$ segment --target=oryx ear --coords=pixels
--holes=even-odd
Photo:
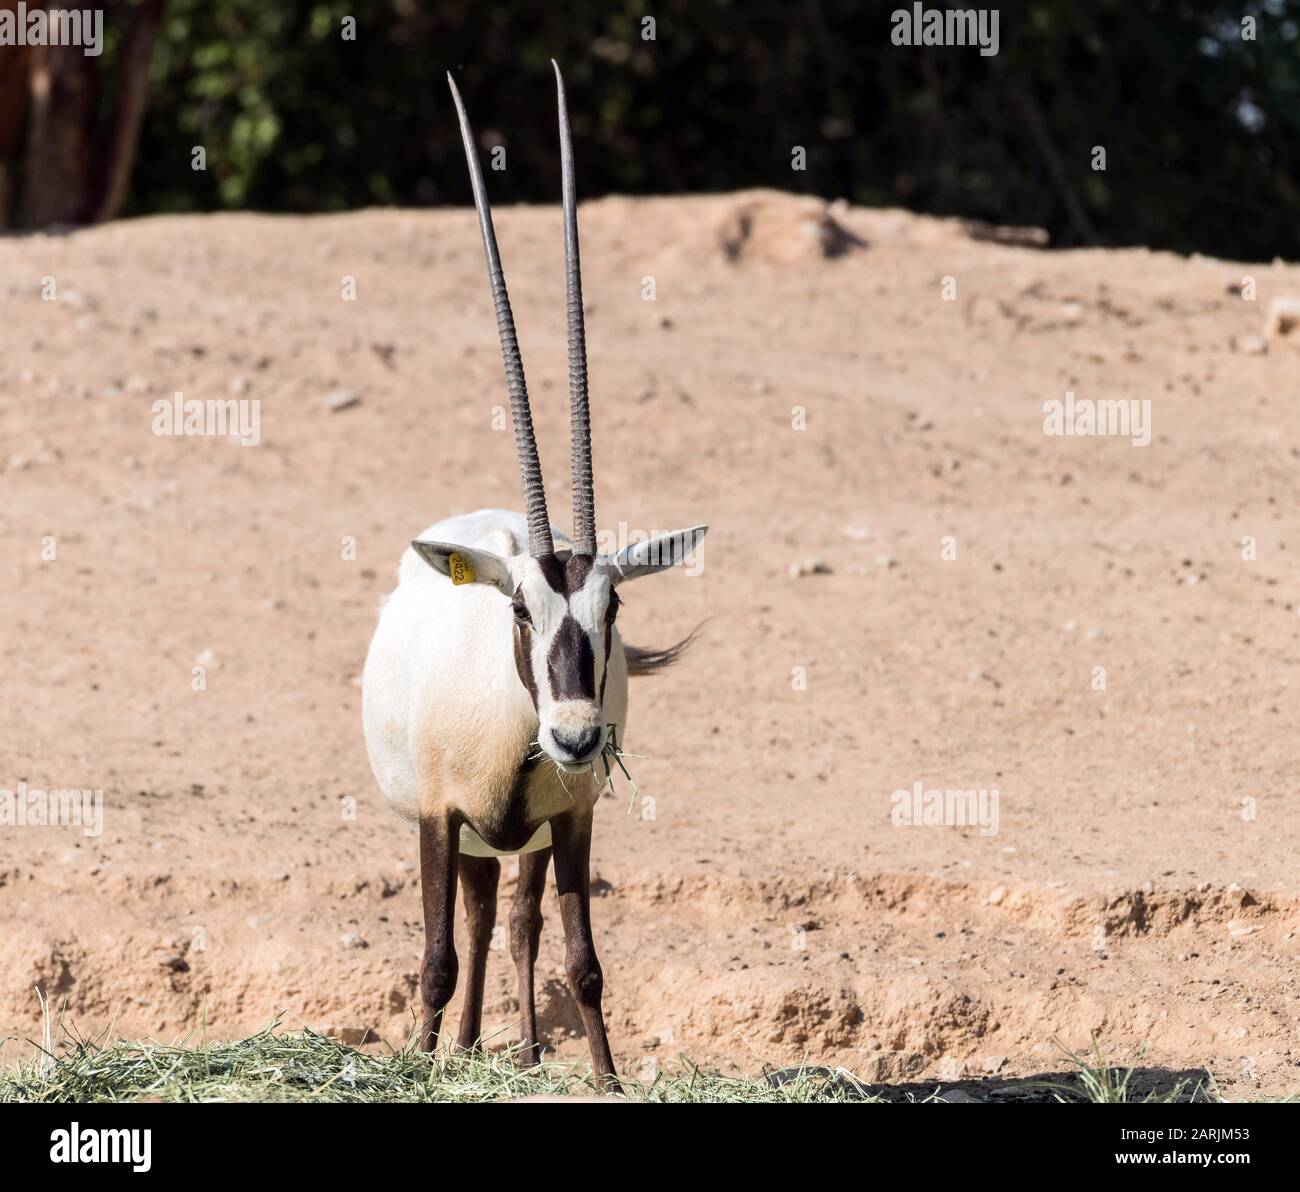
[[[515,584],[506,560],[497,554],[456,544],[415,540],[410,544],[415,553],[434,569],[449,577],[454,585],[476,583],[494,586],[508,597],[514,594]]]
[[[709,528],[706,524],[658,536],[644,542],[629,545],[606,562],[612,583],[616,585],[631,579],[663,570],[684,561],[701,541]]]

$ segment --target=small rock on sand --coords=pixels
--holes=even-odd
[[[360,397],[349,390],[341,389],[333,392],[326,397],[325,402],[326,407],[332,412],[338,412],[359,405],[361,401]]]
[[[1271,302],[1268,313],[1265,334],[1270,338],[1287,337],[1300,332],[1300,297],[1277,297]]]
[[[979,1098],[961,1089],[949,1089],[941,1091],[936,1099],[940,1102],[945,1103],[985,1103]]]
[[[801,561],[792,562],[788,569],[790,577],[804,577],[813,575],[832,574],[832,568],[821,559],[806,559]]]

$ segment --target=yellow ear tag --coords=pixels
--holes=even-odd
[[[451,553],[449,559],[450,577],[454,586],[476,582],[476,574],[473,566],[469,559],[457,553]]]

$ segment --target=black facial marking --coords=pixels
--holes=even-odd
[[[558,701],[573,699],[594,700],[594,657],[587,634],[571,615],[566,614],[552,642],[547,660],[548,674],[552,699]]]
[[[564,563],[554,554],[536,557],[536,562],[544,577],[551,588],[560,595],[567,597]]]
[[[515,592],[512,602],[512,612],[517,621],[528,625],[532,623],[531,615],[523,596],[521,588]]]
[[[595,559],[589,555],[571,555],[568,559],[565,566],[565,587],[562,593],[569,597],[581,590],[594,567]]]
[[[535,708],[538,702],[538,694],[531,660],[531,625],[515,622],[514,649],[516,668],[520,678],[526,687]]]
[[[595,700],[594,656],[588,635],[572,616],[566,614],[551,644],[547,661],[551,698],[556,701],[571,699]],[[567,601],[584,588],[596,565],[595,557],[588,555],[574,555],[566,552],[563,556],[552,554],[536,557],[534,561],[550,588]],[[521,588],[515,592],[512,604],[515,621],[515,660],[519,677],[529,691],[535,708],[538,703],[538,692],[531,660],[532,621]],[[602,674],[599,700],[603,703],[611,636],[610,631],[618,606],[618,594],[611,589],[605,621],[605,639],[604,646],[606,669]]]
[[[604,634],[604,663],[601,681],[599,702],[602,708],[604,707],[605,688],[609,670],[609,660],[611,645],[613,621],[613,616],[607,616]]]

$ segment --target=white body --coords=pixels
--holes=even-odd
[[[378,783],[398,814],[414,822],[424,815],[456,810],[469,822],[461,831],[461,851],[481,856],[549,847],[549,818],[580,803],[593,804],[606,778],[599,758],[594,773],[563,773],[545,756],[520,778],[521,761],[538,750],[539,717],[515,667],[511,600],[485,583],[454,584],[408,548],[401,557],[398,588],[384,600],[363,675],[363,721],[370,763]],[[419,539],[465,545],[509,558],[527,553],[527,520],[519,513],[484,510],[435,523]],[[617,724],[622,744],[627,709],[627,670],[622,643],[614,627],[603,704],[606,723]],[[569,541],[561,531],[553,529],[557,550]],[[520,839],[521,821],[534,829]]]

